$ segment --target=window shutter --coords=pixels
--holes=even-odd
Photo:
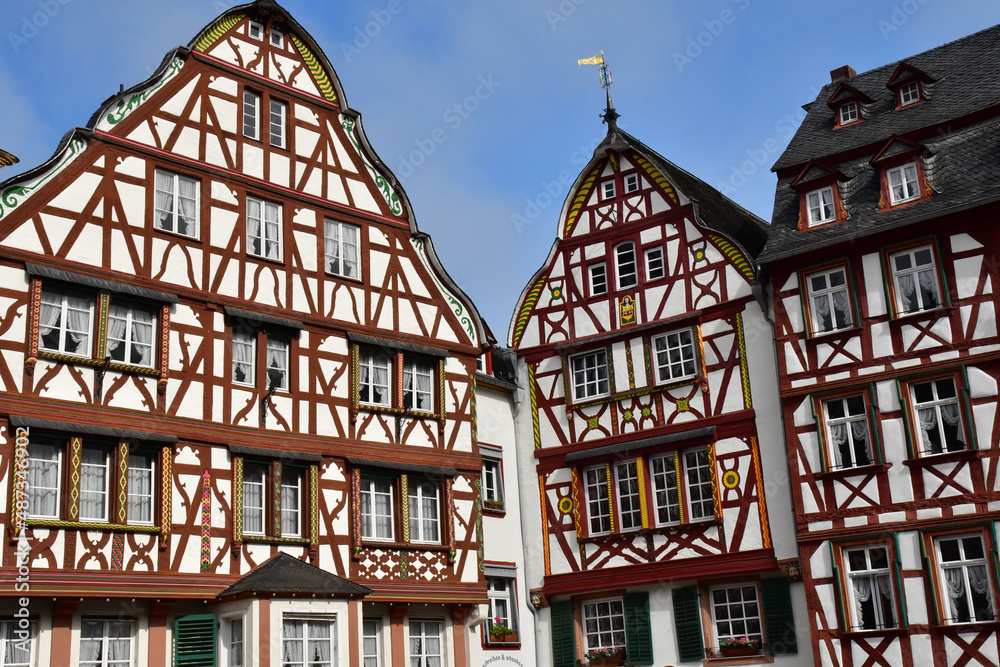
[[[553,667],[576,667],[576,653],[573,603],[569,601],[553,602],[550,607],[553,660]]]
[[[699,594],[696,586],[692,586],[673,590],[672,595],[679,655],[679,660],[683,662],[703,660],[705,656],[704,641],[701,625],[701,613],[699,603]]]
[[[650,625],[649,602],[649,596],[647,592],[628,593],[624,597],[625,628],[626,636],[626,655],[629,665],[651,665],[653,661],[653,656]]]
[[[789,583],[783,578],[762,579],[761,584],[762,598],[767,645],[771,653],[775,655],[797,654],[797,643]]]
[[[217,628],[216,616],[212,614],[190,615],[178,618],[175,622],[174,653],[174,666],[179,667],[215,667],[216,662]]]

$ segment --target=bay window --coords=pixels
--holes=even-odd
[[[281,663],[283,667],[333,667],[335,653],[335,622],[333,618],[316,615],[300,616],[285,614],[282,619],[282,652]]]
[[[97,619],[84,617],[81,622],[79,667],[132,667],[134,655],[133,643],[135,634],[134,622],[128,621]]]

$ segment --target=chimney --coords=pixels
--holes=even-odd
[[[854,69],[848,65],[845,65],[830,72],[831,80],[833,82],[837,82],[854,77],[856,73]]]

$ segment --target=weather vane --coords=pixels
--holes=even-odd
[[[578,65],[600,65],[599,79],[601,83],[601,87],[606,90],[606,109],[601,115],[604,120],[609,126],[614,127],[615,120],[619,117],[613,106],[610,91],[612,83],[612,74],[607,64],[604,59],[603,49],[599,55],[592,57],[578,60]]]

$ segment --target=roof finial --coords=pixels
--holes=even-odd
[[[577,60],[579,65],[590,65],[595,64],[600,66],[599,78],[601,82],[601,86],[606,90],[606,109],[601,115],[602,119],[608,126],[609,134],[617,129],[616,120],[620,117],[614,108],[610,92],[610,88],[612,84],[612,75],[610,70],[604,59],[603,49],[600,55],[589,58]]]

